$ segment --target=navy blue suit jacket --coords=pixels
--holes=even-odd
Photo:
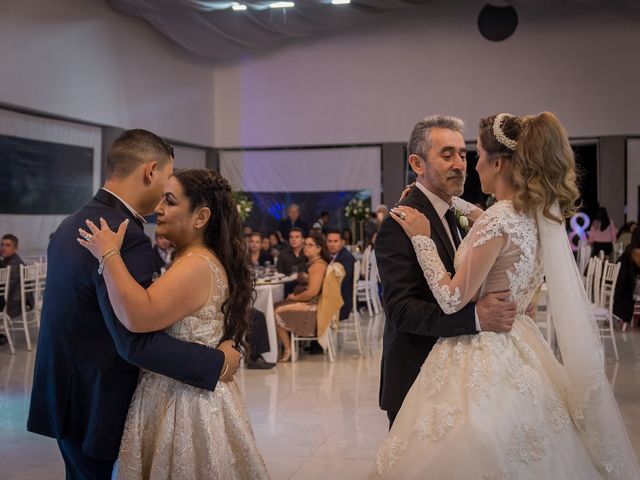
[[[388,215],[383,221],[376,240],[376,258],[383,288],[384,304],[386,320],[384,328],[379,401],[381,408],[389,412],[398,412],[423,363],[439,337],[449,337],[477,333],[475,322],[475,303],[470,303],[454,314],[446,315],[439,306],[424,277],[411,241],[400,225]],[[444,227],[433,206],[427,198],[417,187],[413,187],[409,194],[401,203],[414,208],[423,213],[430,222],[432,231],[431,237],[435,244],[439,255],[447,271],[454,273],[454,262],[455,252]]]
[[[129,405],[136,386],[140,367],[204,389],[214,390],[224,363],[224,354],[219,350],[177,340],[162,332],[139,334],[129,332],[118,320],[111,307],[103,277],[97,274],[98,261],[88,251],[77,243],[78,227],[85,227],[85,218],[97,223],[102,216],[114,231],[126,217],[132,220],[128,226],[121,251],[123,259],[133,277],[146,288],[151,283],[153,262],[151,244],[138,221],[118,199],[101,189],[89,203],[63,221],[52,237],[48,249],[48,276],[45,289],[28,424],[29,431],[73,442],[81,446],[83,452],[93,458],[104,460],[116,460]]]
[[[353,306],[353,281],[355,258],[344,246],[338,253],[335,260],[343,265],[346,274],[341,284],[341,294],[344,303],[340,310],[340,315],[339,319],[342,320],[348,318]]]

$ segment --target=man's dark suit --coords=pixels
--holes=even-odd
[[[394,419],[428,354],[439,337],[448,337],[476,333],[475,316],[475,304],[471,303],[455,314],[447,315],[442,312],[425,279],[409,237],[395,220],[389,216],[383,221],[376,240],[376,257],[383,288],[386,319],[384,331],[379,406],[387,412],[390,419]],[[454,249],[442,223],[430,201],[418,188],[414,187],[402,203],[425,214],[431,225],[431,235],[446,269],[453,273]]]
[[[294,227],[300,228],[303,232],[303,237],[307,236],[309,229],[307,223],[302,220],[298,219],[293,223],[290,218],[287,217],[280,222],[278,229],[282,236],[282,238],[288,241],[289,237],[290,230]]]
[[[342,264],[345,270],[345,276],[341,284],[341,294],[344,303],[340,310],[340,315],[339,319],[342,320],[348,318],[353,306],[353,280],[355,259],[351,253],[347,249],[343,247],[338,253],[334,260]]]
[[[111,465],[117,456],[128,408],[137,382],[140,367],[207,390],[214,390],[224,363],[224,352],[201,345],[182,342],[163,333],[133,334],[120,324],[111,307],[103,277],[97,273],[98,262],[89,252],[77,243],[78,227],[85,227],[85,219],[91,219],[97,224],[102,216],[114,231],[126,217],[132,220],[128,226],[121,251],[124,262],[135,279],[145,287],[150,284],[152,276],[152,251],[149,238],[144,234],[140,223],[120,201],[104,190],[100,190],[88,204],[64,220],[51,239],[48,249],[48,275],[44,298],[30,409],[27,427],[29,431],[58,439],[67,467],[67,478],[110,478],[101,467]]]

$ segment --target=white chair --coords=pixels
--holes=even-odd
[[[354,264],[353,280],[352,309],[348,318],[338,322],[338,327],[336,335],[339,344],[341,334],[343,343],[349,343],[348,334],[355,334],[355,341],[357,344],[359,355],[364,355],[364,346],[361,328],[361,319],[357,307],[357,285],[360,274],[360,263],[356,261]]]
[[[43,300],[44,290],[46,285],[47,269],[47,265],[46,261],[37,264],[37,277],[35,301],[36,314],[38,321],[38,326],[39,326]]]
[[[377,263],[375,259],[375,253],[370,245],[364,251],[362,259],[361,270],[364,275],[364,279],[360,279],[357,283],[356,293],[358,301],[365,301],[367,306],[367,310],[370,316],[381,312],[381,306],[378,291],[378,276]]]
[[[596,296],[598,301],[593,303],[594,312],[602,340],[610,338],[612,342],[615,358],[617,362],[619,358],[613,324],[614,313],[613,312],[614,294],[618,276],[620,269],[620,263],[612,263],[605,261],[602,271],[602,279],[599,283],[600,288]]]
[[[29,330],[29,323],[35,323],[39,328],[39,317],[35,302],[37,293],[38,275],[38,265],[34,264],[29,266],[20,265],[20,292],[22,316],[22,327],[12,327],[16,330],[24,330],[27,348],[30,352],[32,349],[31,340]],[[32,311],[27,311],[27,298],[30,293],[34,298],[34,304]]]
[[[0,317],[2,317],[2,322],[3,330],[8,342],[11,354],[15,354],[15,351],[10,329],[11,321],[7,313],[7,308],[9,289],[10,267],[0,268],[0,298],[4,298],[4,307],[2,311],[0,311]]]
[[[598,258],[594,258],[594,268],[592,282],[592,288],[587,291],[590,299],[593,304],[600,305],[601,301],[600,297],[600,293],[602,278],[603,263],[603,259],[598,256]]]

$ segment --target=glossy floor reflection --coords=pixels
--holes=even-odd
[[[246,370],[239,373],[238,380],[244,390],[259,446],[269,467],[273,479],[365,479],[372,466],[376,451],[387,432],[387,417],[377,407],[382,318],[363,319],[367,340],[367,355],[359,357],[354,344],[344,345],[339,352],[337,361],[332,364],[322,355],[304,356],[296,364],[280,364],[270,371]],[[54,440],[25,432],[25,427],[35,354],[27,352],[19,338],[16,356],[10,355],[6,346],[0,348],[0,479],[64,479],[64,468]],[[611,356],[607,356],[607,370],[636,452],[640,455],[640,329],[618,336],[618,345],[621,360],[617,367]]]

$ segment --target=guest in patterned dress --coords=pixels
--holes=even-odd
[[[275,313],[278,337],[283,345],[283,352],[278,361],[287,363],[291,358],[291,351],[290,332],[294,332],[296,335],[313,337],[316,333],[316,320],[317,304],[328,263],[328,255],[322,236],[316,233],[311,233],[304,241],[304,254],[308,259],[308,274],[301,274],[301,283],[306,282],[306,286],[298,293],[292,293],[283,301],[275,305]]]
[[[161,330],[183,341],[200,343],[213,349],[227,338],[244,347],[248,326],[248,310],[251,301],[252,281],[242,241],[240,221],[228,182],[215,171],[198,169],[178,171],[167,181],[162,201],[157,206],[158,233],[168,238],[176,247],[175,260],[165,274],[145,290],[131,276],[119,254],[128,221],[123,222],[115,234],[103,220],[100,228],[87,221],[91,233],[80,228],[81,244],[100,260],[111,304],[121,323],[131,331],[144,332]],[[233,370],[225,353],[225,362],[220,373],[220,379],[214,391],[204,390],[149,371],[142,371],[129,409],[113,478],[122,479],[247,479],[269,479],[265,464],[258,450],[242,395],[233,378]]]

